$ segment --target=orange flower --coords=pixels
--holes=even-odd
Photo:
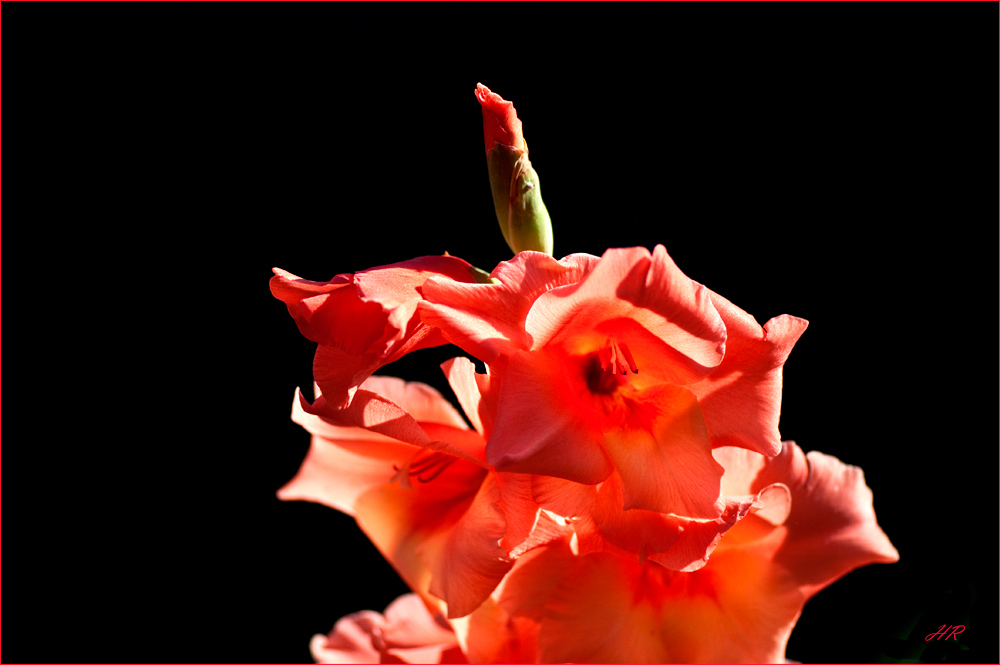
[[[756,497],[721,494],[722,467],[712,458],[713,447],[736,445],[774,456],[781,449],[776,419],[780,408],[781,366],[807,322],[793,317],[780,316],[761,328],[749,315],[682,274],[660,245],[651,253],[643,248],[609,249],[602,258],[576,254],[557,261],[541,253],[524,252],[497,267],[491,275],[496,284],[467,285],[435,279],[425,281],[418,307],[422,321],[440,329],[447,339],[488,364],[497,395],[496,420],[489,435],[485,459],[498,470],[533,474],[533,493],[543,507],[573,521],[584,550],[626,551],[682,571],[702,566],[721,535],[748,511]]]
[[[760,494],[759,507],[728,532],[706,566],[689,574],[603,552],[577,557],[568,538],[555,541],[522,557],[488,601],[468,617],[452,622],[469,662],[511,662],[510,644],[536,662],[784,662],[787,640],[806,601],[838,578],[861,565],[898,561],[898,553],[878,526],[861,470],[819,453],[804,454],[794,443],[786,443],[780,455],[770,460],[754,452],[730,448],[715,451],[726,472],[723,481],[733,493]]]
[[[528,478],[519,474],[493,474],[484,461],[485,440],[478,431],[469,429],[459,413],[434,389],[423,384],[376,376],[361,384],[348,408],[333,409],[321,393],[311,405],[297,392],[292,418],[313,434],[310,450],[296,477],[278,492],[281,499],[318,501],[355,517],[360,527],[396,569],[405,582],[431,606],[454,618],[471,612],[492,592],[519,554],[566,532],[539,513],[539,507],[531,499]],[[480,398],[473,363],[467,359],[454,359],[442,365],[472,422],[482,428],[478,415]]]
[[[474,269],[466,261],[450,256],[429,256],[349,274],[338,275],[328,282],[308,281],[276,267],[270,285],[273,295],[284,302],[303,335],[319,344],[314,362],[314,378],[331,406],[338,408],[347,406],[359,385],[379,368],[414,350],[446,343],[439,333],[421,322],[414,314],[420,297],[416,290],[428,277],[464,282],[475,281]]]

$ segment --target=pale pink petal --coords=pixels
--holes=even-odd
[[[713,448],[712,455],[724,469],[724,474],[722,480],[722,494],[727,495],[742,495],[754,493],[762,488],[754,489],[758,475],[765,466],[767,458],[761,454],[747,449],[734,447]]]
[[[454,632],[443,618],[433,616],[419,596],[415,594],[404,594],[391,603],[384,612],[384,624],[376,642],[381,644],[383,652],[409,663],[466,662],[461,652]]]
[[[796,342],[807,327],[806,320],[786,315],[773,318],[762,327],[747,313],[719,295],[712,293],[712,301],[725,322],[728,336],[725,357],[722,363],[705,381],[691,386],[691,390],[698,396],[713,446],[738,446],[770,456],[776,455],[781,450],[781,438],[778,430],[781,402],[783,365]]]
[[[645,363],[636,358],[640,371],[655,372],[674,383],[685,384],[701,380],[722,361],[726,336],[725,328],[705,289],[681,273],[662,247],[658,245],[652,256],[645,248],[609,249],[581,283],[555,289],[539,297],[528,314],[525,326],[533,341],[533,348],[555,344],[572,348],[580,345],[578,338],[611,334],[624,335],[628,330],[643,329],[648,337]]]
[[[321,503],[350,515],[355,515],[355,504],[360,496],[374,488],[387,484],[394,474],[394,466],[402,466],[414,453],[413,447],[379,435],[360,436],[353,440],[345,436],[335,442],[316,436],[312,438],[309,450],[296,475],[278,491],[277,496],[282,500],[300,500]],[[353,429],[363,435],[368,433]]]
[[[517,352],[510,359],[503,376],[496,422],[486,448],[487,460],[499,471],[550,475],[582,483],[595,483],[607,478],[613,467],[600,446],[602,421],[588,395],[580,395],[578,386],[556,354]]]
[[[374,611],[364,610],[346,616],[338,620],[329,635],[314,635],[310,642],[310,651],[315,662],[320,663],[345,664],[380,663],[380,653],[373,645],[373,634],[385,623],[382,615]]]
[[[624,509],[637,508],[687,517],[715,519],[721,515],[723,507],[720,497],[720,483],[724,469],[714,460],[697,401],[686,388],[665,384],[643,391],[627,409],[630,420],[625,426],[607,429],[603,434],[602,445],[621,477],[624,494]]]
[[[495,361],[500,355],[531,347],[531,340],[524,329],[524,320],[535,299],[541,294],[555,287],[576,282],[592,268],[597,259],[586,255],[573,255],[558,261],[543,253],[527,251],[519,253],[509,261],[500,263],[491,274],[491,278],[499,282],[487,284],[463,284],[437,278],[427,280],[421,289],[424,300],[418,305],[421,321],[441,329],[447,339],[475,357],[487,363]]]
[[[416,594],[407,594],[393,601],[386,610],[384,616],[372,611],[362,611],[346,616],[338,621],[329,635],[315,635],[309,647],[314,658],[318,663],[367,663],[390,662],[417,663],[466,663],[453,631],[445,623],[435,620],[422,600]]]

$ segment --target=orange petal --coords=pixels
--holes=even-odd
[[[785,315],[774,318],[761,327],[752,316],[717,294],[711,293],[712,301],[725,322],[727,331],[726,355],[721,365],[704,381],[690,387],[699,399],[713,446],[739,446],[771,457],[781,450],[781,440],[778,428],[781,402],[783,365],[794,345],[808,325],[805,320]]]
[[[664,384],[639,393],[631,406],[625,407],[633,412],[629,424],[606,430],[601,443],[621,477],[624,494],[624,510],[636,508],[694,518],[716,519],[722,514],[723,504],[720,498],[720,483],[724,470],[712,456],[710,444],[697,402],[686,388]]]
[[[495,475],[489,475],[466,511],[446,530],[442,529],[431,535],[420,545],[420,555],[431,571],[432,577],[429,592],[447,603],[449,619],[467,615],[486,599],[511,567],[513,563],[499,543],[506,531],[506,520],[498,504],[501,497]]]
[[[596,483],[607,477],[613,468],[599,444],[601,437],[601,422],[587,394],[582,396],[557,355],[543,352],[517,352],[510,358],[503,375],[496,422],[486,448],[487,460],[499,471],[548,475],[584,483]]]
[[[644,332],[643,341],[625,340],[632,349],[641,373],[649,372],[673,383],[686,384],[701,380],[722,361],[726,335],[725,327],[709,298],[707,290],[691,280],[679,270],[660,245],[651,256],[645,248],[609,249],[582,282],[553,290],[539,297],[527,316],[525,328],[532,338],[534,349],[547,345],[558,345],[568,348],[572,354],[580,344],[576,338],[606,335],[624,326],[638,336],[637,327]],[[639,346],[644,346],[645,359],[640,358]]]
[[[441,279],[429,279],[421,289],[424,299],[419,306],[421,321],[440,328],[447,339],[483,362],[492,363],[500,356],[531,347],[531,340],[524,330],[525,317],[538,296],[555,287],[576,282],[593,267],[597,259],[588,255],[572,255],[558,261],[543,253],[527,251],[517,254],[513,259],[499,264],[490,275],[499,284],[463,284]]]

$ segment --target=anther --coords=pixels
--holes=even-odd
[[[436,478],[452,464],[458,459],[456,457],[438,452],[435,452],[422,459],[418,459],[423,451],[417,453],[408,465],[406,470],[409,477],[416,477],[419,482],[424,483],[428,483]],[[394,465],[393,469],[398,472],[399,468]],[[429,476],[420,475],[429,472]]]
[[[617,372],[624,376],[629,371],[637,374],[638,370],[633,357],[627,344],[618,342],[614,337],[609,336],[605,346],[599,350],[598,355],[601,365],[602,371],[608,371],[612,373]]]

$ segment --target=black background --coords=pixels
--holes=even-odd
[[[663,243],[682,270],[747,310],[761,322],[786,312],[811,321],[786,365],[782,435],[864,468],[881,525],[901,554],[900,563],[859,569],[809,601],[788,646],[788,658],[808,662],[923,658],[924,662],[997,662],[997,469],[993,360],[997,226],[995,4],[275,4],[4,5],[8,18],[8,223],[8,285],[17,288],[15,424],[5,444],[5,662],[307,662],[309,638],[352,610],[381,609],[406,589],[349,518],[319,505],[278,502],[273,493],[295,473],[309,437],[288,419],[294,387],[309,385],[312,350],[267,284],[274,265],[313,280],[446,250],[487,270],[510,256],[493,217],[475,86],[480,81],[516,104],[554,226],[556,255]],[[412,355],[384,371],[447,389],[435,367],[455,350],[435,349]],[[947,645],[922,639],[942,624],[965,624],[965,633]]]

